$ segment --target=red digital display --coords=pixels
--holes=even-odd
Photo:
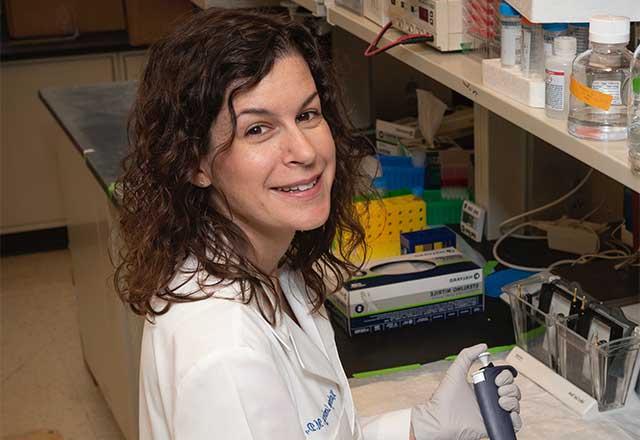
[[[422,7],[419,7],[419,18],[427,22],[429,21],[428,14],[428,10]]]

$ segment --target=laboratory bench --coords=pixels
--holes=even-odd
[[[40,98],[74,144],[60,143],[57,147],[59,170],[67,219],[74,279],[74,287],[79,309],[78,317],[84,358],[89,369],[99,386],[125,436],[129,439],[137,439],[137,397],[138,363],[143,320],[121,303],[112,284],[113,262],[117,260],[118,242],[116,201],[113,196],[113,185],[120,172],[120,164],[126,150],[127,139],[126,132],[127,115],[135,96],[136,81],[123,81],[83,86],[47,88],[40,91]],[[486,312],[470,316],[397,329],[386,332],[348,337],[341,328],[336,327],[336,341],[348,377],[360,373],[404,367],[414,371],[422,371],[420,367],[454,354],[464,347],[483,342],[491,346],[509,346],[515,342],[509,307],[501,299],[486,297]],[[533,254],[542,264],[549,263],[554,256],[540,248],[535,252],[525,246],[512,246],[507,242],[504,249],[517,261],[530,261]],[[477,251],[489,258],[492,243],[486,242],[473,245]],[[354,379],[354,385],[366,385],[375,389],[376,385]],[[396,380],[396,376],[390,375],[381,380]],[[401,374],[416,374],[409,371]]]
[[[76,297],[79,304],[79,320],[83,352],[87,364],[127,438],[135,438],[138,365],[142,320],[121,303],[112,284],[112,262],[117,255],[118,238],[116,234],[117,208],[113,195],[113,185],[120,171],[120,163],[125,153],[127,114],[135,96],[136,82],[129,81],[84,86],[42,89],[40,95],[41,99],[71,140],[73,147],[66,143],[59,144],[57,153],[67,219]],[[493,346],[512,344],[514,336],[508,306],[497,299],[487,299],[486,312],[462,319],[439,322],[372,335],[349,338],[340,328],[336,329],[337,343],[348,375],[410,364],[424,364],[458,352],[461,348],[484,341]]]
[[[27,88],[36,92],[58,124],[53,127],[39,102],[22,105],[16,97],[14,115],[3,115],[3,127],[20,127],[27,145],[33,145],[24,157],[39,157],[35,172],[47,178],[39,188],[26,181],[26,188],[39,198],[50,193],[48,211],[37,218],[15,218],[16,229],[67,225],[68,230],[83,356],[127,440],[137,439],[138,364],[143,321],[120,302],[112,283],[113,261],[118,261],[117,206],[112,194],[127,144],[126,118],[136,93],[136,81],[146,58],[145,51],[132,51],[117,33],[95,37],[90,47],[62,41],[54,52],[18,46],[3,52],[3,94],[8,98]],[[496,239],[499,222],[525,209],[527,180],[517,173],[527,166],[528,153],[518,146],[527,142],[526,136],[534,136],[636,192],[640,192],[640,177],[630,174],[625,142],[598,143],[575,138],[567,133],[565,123],[546,118],[543,109],[528,108],[483,86],[479,63],[460,53],[440,53],[426,46],[400,46],[387,52],[394,58],[474,102],[475,186],[476,201],[488,210],[487,229],[489,238]],[[497,298],[485,297],[485,312],[458,319],[439,321],[377,333],[350,337],[336,326],[336,342],[346,372],[350,379],[359,413],[364,416],[416,404],[433,391],[449,363],[440,360],[472,344],[484,342],[493,347],[509,346],[515,342],[509,306]],[[584,424],[533,383],[523,378],[519,381],[527,399],[523,403],[524,439],[543,438],[628,438],[614,425],[590,425],[592,430],[584,432]],[[294,0],[318,17],[325,16],[330,24],[363,41],[372,41],[381,27],[333,3],[320,5],[313,0]],[[564,255],[551,254],[538,243],[522,243],[508,238],[503,247],[504,256],[512,261],[544,265]],[[640,291],[638,275],[611,281],[610,263],[600,262],[596,270],[582,268],[579,277],[592,285]],[[487,258],[491,258],[491,242],[485,241],[473,247]],[[398,367],[404,371],[373,377],[358,374],[377,370],[390,371]],[[400,35],[391,29],[379,44],[384,45]],[[537,415],[548,414],[548,420],[538,424]],[[40,130],[29,130],[36,116]],[[58,163],[56,180],[49,164]],[[25,168],[13,164],[14,174]],[[12,203],[21,212],[19,199]],[[24,73],[35,72],[33,79]]]
[[[631,411],[603,414],[593,418],[583,419],[572,410],[524,375],[519,375],[515,380],[521,392],[520,413],[523,423],[523,428],[517,435],[518,440],[574,440],[578,439],[599,440],[636,440],[640,438],[640,417]],[[359,377],[348,380],[359,416],[366,417],[423,404],[427,396],[431,396],[444,376],[452,362],[445,360],[441,360],[415,368],[398,371],[380,376]],[[498,365],[505,363],[506,353],[492,354],[492,360]]]

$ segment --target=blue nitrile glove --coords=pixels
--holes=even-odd
[[[477,440],[488,437],[472,385],[466,380],[469,370],[479,354],[487,350],[487,344],[479,344],[461,351],[446,373],[444,378],[431,398],[425,405],[416,406],[412,410],[412,427],[416,440]],[[510,413],[516,432],[522,427],[519,411],[520,389],[513,383],[514,377],[510,371],[505,370],[498,375],[495,380],[500,398],[499,405]]]

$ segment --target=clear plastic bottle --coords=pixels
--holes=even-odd
[[[520,15],[513,7],[502,1],[499,6],[500,17],[501,55],[501,63],[503,67],[512,67],[520,64],[521,38],[521,24]]]
[[[589,48],[589,23],[570,23],[568,26],[568,35],[575,37],[577,42],[577,53],[579,54],[585,51]]]
[[[576,38],[569,36],[559,36],[554,39],[553,55],[546,58],[545,65],[545,113],[548,117],[556,119],[564,119],[568,116],[569,102],[569,81],[571,74],[572,65],[576,54]]]
[[[600,15],[592,17],[590,21],[590,41],[592,48],[577,56],[572,67],[570,106],[568,121],[568,131],[576,137],[595,140],[621,140],[627,138],[629,92],[627,94],[632,54],[626,47],[629,40],[630,22],[628,17]]]
[[[521,48],[521,69],[522,73],[525,77],[536,78],[543,78],[544,74],[544,45],[542,24],[533,23],[524,17],[521,20],[522,29]]]
[[[565,23],[550,23],[541,25],[543,29],[543,33],[544,47],[545,57],[549,57],[553,55],[553,42],[555,38],[568,35],[568,25]]]
[[[631,92],[633,97],[629,112],[629,131],[628,135],[629,159],[632,173],[640,176],[640,44],[635,51],[631,71]]]

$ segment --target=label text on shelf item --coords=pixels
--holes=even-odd
[[[564,97],[565,83],[565,73],[562,71],[557,71],[549,69],[546,69],[546,83],[545,90],[546,106],[557,111],[563,111],[565,107]]]
[[[621,82],[614,80],[597,80],[592,82],[592,89],[593,89],[606,94],[612,96],[612,105],[622,105],[621,96]]]
[[[614,97],[606,93],[602,93],[602,92],[589,87],[580,82],[572,75],[570,85],[570,90],[573,96],[590,106],[606,111],[608,111],[612,104]]]

